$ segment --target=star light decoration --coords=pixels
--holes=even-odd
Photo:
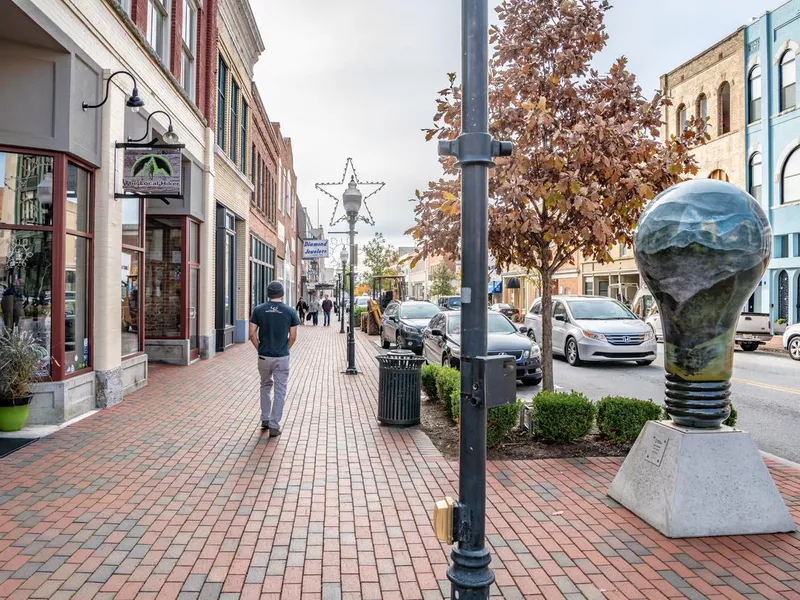
[[[342,178],[340,182],[326,183],[319,183],[315,184],[316,188],[336,201],[330,223],[331,227],[347,219],[347,215],[343,214],[336,220],[337,210],[343,194],[347,188],[350,181],[354,181],[360,189],[365,186],[376,188],[368,194],[364,194],[364,189],[361,190],[364,195],[362,199],[362,203],[367,213],[367,218],[359,213],[357,219],[362,221],[371,226],[375,225],[374,219],[366,202],[370,198],[376,194],[385,186],[385,182],[378,182],[360,181],[354,166],[352,158],[347,157],[345,166]],[[327,187],[341,187],[342,191],[337,196],[323,189]],[[347,177],[349,169],[352,173],[350,179]]]

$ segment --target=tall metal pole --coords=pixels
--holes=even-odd
[[[344,315],[345,307],[345,289],[346,267],[346,262],[342,260],[342,284],[340,288],[340,333],[345,333],[344,324],[345,319]]]
[[[462,0],[462,131],[457,141],[441,141],[439,154],[457,156],[462,173],[461,182],[462,219],[461,360],[461,393],[459,483],[459,499],[451,566],[446,573],[451,583],[451,598],[461,600],[487,599],[495,576],[489,566],[492,557],[485,545],[486,467],[486,441],[487,409],[483,395],[483,377],[476,367],[475,358],[486,355],[487,347],[488,241],[488,169],[494,165],[492,157],[511,154],[511,143],[493,141],[488,131],[488,0]]]
[[[354,285],[354,265],[356,260],[355,253],[355,245],[354,241],[355,235],[355,225],[357,215],[348,213],[350,244],[350,268],[349,272],[350,276],[349,287],[350,300],[349,321],[349,327],[347,345],[347,349],[348,365],[346,373],[352,375],[357,374],[355,359],[354,308],[355,308],[354,299],[355,286]]]

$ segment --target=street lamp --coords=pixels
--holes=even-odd
[[[86,101],[82,102],[82,110],[93,109],[98,108],[104,105],[108,99],[111,80],[116,76],[121,74],[128,75],[133,81],[133,88],[131,96],[127,99],[126,104],[134,113],[138,112],[140,108],[144,106],[144,102],[139,95],[138,85],[134,76],[130,73],[123,70],[111,74],[106,82],[106,89],[104,98],[99,104],[93,105],[89,105]]]
[[[347,345],[347,354],[348,364],[346,373],[353,375],[358,373],[355,362],[354,307],[354,276],[353,267],[356,260],[354,239],[355,233],[355,226],[362,203],[363,196],[356,184],[354,177],[352,177],[342,197],[343,208],[346,214],[349,227],[350,251],[349,291],[350,297],[349,320],[349,327]]]
[[[345,309],[345,288],[346,266],[348,254],[347,248],[343,247],[340,253],[340,258],[342,265],[342,281],[341,292],[340,325],[340,333],[345,333],[343,312]],[[349,309],[352,310],[352,305]]]
[[[162,137],[164,142],[169,145],[174,145],[178,143],[179,139],[177,135],[174,131],[171,116],[163,110],[156,110],[148,116],[144,135],[140,138],[136,139],[128,138],[128,142],[133,143],[141,142],[147,138],[150,132],[150,121],[155,114],[162,114],[166,116],[168,120],[168,130]]]

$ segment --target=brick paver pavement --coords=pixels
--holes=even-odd
[[[195,598],[439,598],[449,593],[445,575],[449,551],[436,540],[430,523],[433,501],[456,493],[456,466],[444,459],[421,431],[384,429],[375,423],[377,369],[373,339],[358,335],[360,376],[344,377],[344,338],[335,329],[302,327],[295,353],[283,436],[271,440],[259,429],[256,358],[252,347],[237,347],[211,361],[184,368],[154,366],[148,387],[118,404],[0,460],[0,599],[35,598]],[[800,598],[800,535],[727,538],[668,540],[604,496],[620,461],[615,459],[496,462],[490,464],[487,529],[497,581],[492,593],[507,598]],[[771,463],[772,472],[796,519],[800,519],[800,472]]]

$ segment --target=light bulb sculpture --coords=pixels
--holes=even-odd
[[[716,428],[730,416],[730,384],[733,362],[734,334],[742,308],[765,272],[771,255],[771,230],[765,213],[752,197],[731,184],[715,180],[692,180],[668,189],[651,203],[640,218],[634,239],[634,254],[640,271],[659,308],[664,330],[665,367],[667,372],[666,399],[667,411],[677,425],[696,428]]]
[[[643,211],[634,238],[634,254],[640,271],[659,308],[663,327],[666,377],[666,409],[672,420],[647,422],[609,488],[608,495],[668,537],[762,534],[794,531],[795,524],[757,448],[747,431],[722,426],[730,413],[730,380],[732,375],[734,336],[739,314],[767,268],[771,253],[771,230],[764,211],[752,197],[732,185],[718,180],[690,180],[664,191]]]

